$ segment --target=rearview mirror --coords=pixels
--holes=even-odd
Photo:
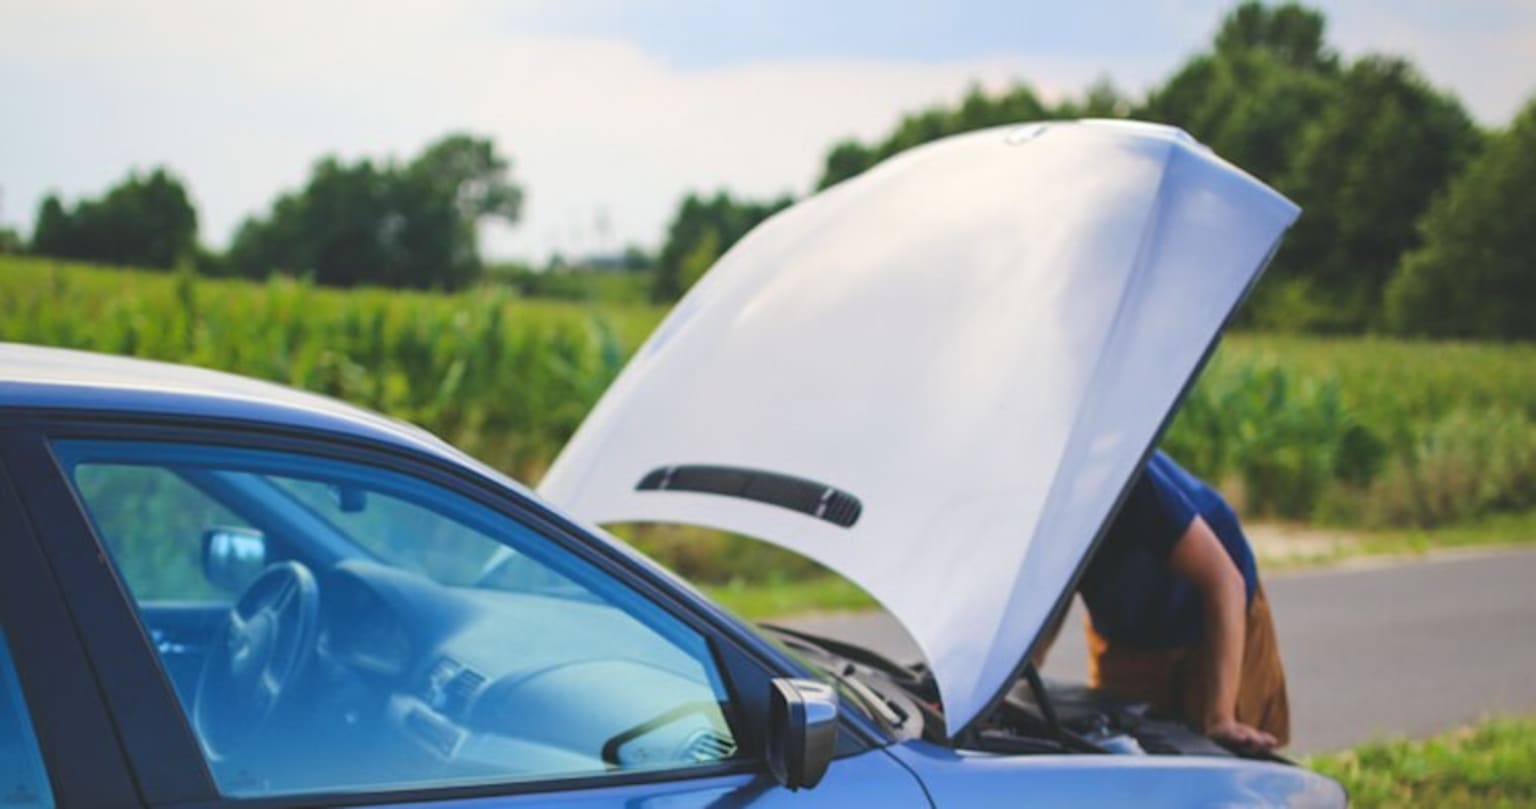
[[[264,534],[257,530],[237,527],[217,527],[205,531],[202,538],[202,555],[204,575],[213,584],[232,593],[241,593],[267,566],[267,549]]]
[[[769,767],[778,783],[791,790],[814,787],[824,776],[834,753],[838,721],[838,700],[833,686],[814,680],[780,678],[772,681],[768,735],[766,748]]]

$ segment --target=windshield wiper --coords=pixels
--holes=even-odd
[[[815,649],[879,670],[896,677],[913,678],[913,672],[910,668],[897,663],[867,648],[826,637],[808,633],[777,624],[760,622],[759,626],[781,635],[789,636],[809,644]]]
[[[903,727],[910,715],[897,703],[885,697],[856,677],[856,668],[851,664],[847,664],[841,673],[830,672],[842,684],[857,695],[866,707],[879,714],[895,730]]]
[[[777,641],[789,649],[808,655],[801,661],[809,664],[818,672],[835,682],[840,691],[859,705],[867,715],[885,724],[889,730],[900,731],[906,728],[912,713],[899,701],[886,696],[881,691],[864,680],[859,671],[861,665],[869,669],[869,673],[889,678],[893,675],[902,679],[890,679],[890,686],[906,691],[900,680],[912,680],[912,672],[866,650],[804,633],[763,624],[781,637]],[[888,675],[883,669],[888,667],[891,671]]]

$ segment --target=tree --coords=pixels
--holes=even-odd
[[[317,162],[304,189],[279,196],[267,218],[247,220],[239,229],[230,250],[229,266],[242,276],[261,277],[273,272],[308,273],[320,284],[339,286],[370,284],[424,288],[459,288],[481,272],[476,226],[488,216],[514,222],[520,217],[523,191],[509,176],[509,164],[489,140],[456,133],[435,142],[407,165],[363,159],[349,164],[332,157]]]
[[[1338,59],[1324,44],[1325,21],[1321,14],[1292,3],[1272,8],[1248,1],[1225,16],[1211,52],[1195,56],[1150,96],[1135,116],[1179,126],[1230,161],[1262,179],[1273,182],[1289,167],[1299,133],[1330,104],[1338,76]]]
[[[71,230],[72,220],[58,196],[50,193],[41,202],[36,219],[30,246],[33,253],[40,255],[51,255],[63,257],[70,250],[74,240]]]
[[[194,259],[197,251],[197,214],[181,181],[161,167],[144,176],[133,173],[99,199],[83,199],[70,211],[55,194],[47,196],[40,205],[31,245],[32,252],[43,255],[122,265],[169,269]]]
[[[1137,115],[1181,126],[1222,156],[1285,193],[1302,206],[1302,217],[1276,257],[1272,271],[1242,315],[1246,321],[1269,327],[1356,332],[1382,323],[1382,293],[1401,256],[1416,244],[1414,225],[1432,199],[1476,147],[1478,134],[1458,102],[1430,88],[1404,60],[1369,56],[1345,67],[1326,43],[1326,21],[1319,12],[1294,4],[1271,7],[1248,1],[1225,16],[1210,52],[1196,56],[1150,96]]]
[[[23,253],[25,245],[21,236],[16,230],[8,227],[0,227],[0,255],[18,255]]]
[[[691,288],[714,264],[721,252],[719,231],[712,226],[703,230],[699,240],[695,242],[679,263],[678,272],[684,290]]]
[[[1294,135],[1328,100],[1329,82],[1338,72],[1338,57],[1324,46],[1325,20],[1321,14],[1294,3],[1271,7],[1247,1],[1226,15],[1209,54],[1197,56],[1138,108],[1106,79],[1095,81],[1080,99],[1066,98],[1053,105],[1043,102],[1030,86],[1022,83],[994,96],[974,86],[956,107],[936,106],[906,115],[886,138],[869,146],[852,139],[839,142],[828,153],[817,189],[845,180],[902,151],[945,136],[1011,123],[1057,118],[1134,116],[1178,125],[1261,178],[1272,179],[1288,165]]]
[[[767,201],[738,201],[722,190],[709,199],[692,193],[686,196],[669,226],[667,237],[656,259],[653,298],[659,301],[675,300],[698,280],[717,258],[749,231],[770,216],[792,204],[793,199],[787,196]]]
[[[846,139],[835,144],[826,156],[822,175],[817,185],[818,190],[823,189],[861,173],[876,163],[875,150],[854,139]]]
[[[1338,58],[1325,45],[1325,19],[1321,13],[1295,3],[1287,3],[1272,7],[1250,0],[1241,4],[1226,15],[1214,41],[1215,53],[1231,57],[1261,51],[1269,53],[1281,63],[1292,68],[1332,73]]]
[[[1124,118],[1131,114],[1134,105],[1114,84],[1108,77],[1101,77],[1089,85],[1081,101],[1070,98],[1064,99],[1057,107],[1054,113],[1056,117],[1067,118]]]
[[[1421,246],[1409,253],[1386,291],[1388,321],[1393,328],[1406,334],[1536,340],[1536,320],[1530,311],[1536,296],[1536,197],[1530,190],[1536,186],[1536,99],[1530,99],[1506,132],[1496,135],[1434,203],[1420,224]]]
[[[824,188],[856,175],[885,159],[905,150],[946,136],[1004,124],[1057,117],[1028,85],[1020,84],[998,95],[989,95],[982,88],[973,86],[955,109],[936,106],[904,116],[890,135],[877,144],[868,147],[852,139],[837,143],[827,156],[818,189]],[[1106,81],[1100,81],[1090,92],[1085,106],[1104,111],[1091,114],[1112,114],[1119,101],[1118,95]]]
[[[1356,330],[1380,324],[1384,291],[1403,254],[1417,245],[1415,226],[1431,202],[1476,149],[1480,135],[1457,100],[1433,90],[1404,60],[1369,56],[1353,63],[1341,78],[1336,95],[1315,122],[1299,134],[1294,158],[1276,185],[1302,206],[1304,212],[1275,262],[1282,276],[1304,280],[1325,308],[1322,328]]]

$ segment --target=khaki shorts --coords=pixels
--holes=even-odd
[[[1148,703],[1159,713],[1177,716],[1199,728],[1203,720],[1206,677],[1201,646],[1161,650],[1136,649],[1114,644],[1098,634],[1087,619],[1089,684],[1127,698]],[[1269,604],[1261,586],[1256,591],[1247,615],[1244,652],[1236,708],[1236,720],[1273,734],[1283,747],[1290,739],[1290,721],[1285,679]]]

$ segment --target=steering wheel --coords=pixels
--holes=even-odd
[[[306,566],[293,560],[269,565],[246,589],[230,610],[223,630],[211,646],[199,679],[193,709],[193,720],[200,738],[212,756],[225,756],[258,736],[291,692],[315,652],[319,631],[319,593],[316,578]]]

